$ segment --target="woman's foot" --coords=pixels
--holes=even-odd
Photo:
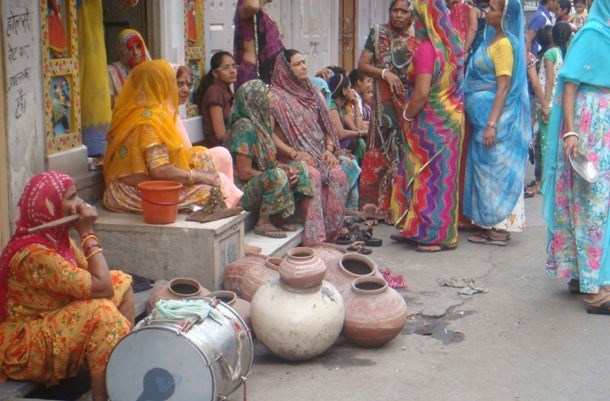
[[[571,279],[568,283],[568,288],[570,293],[573,294],[581,294],[580,289],[580,283],[578,279]]]
[[[255,226],[254,231],[255,234],[272,238],[286,238],[287,234],[280,228],[274,225],[270,223],[265,223],[261,224],[259,223]]]
[[[501,246],[507,246],[510,239],[510,235],[508,232],[495,230],[482,230],[476,233],[472,234],[467,238],[469,242],[479,244]]]
[[[583,300],[585,304],[587,313],[591,314],[595,314],[610,315],[610,287],[601,287],[597,294],[589,294],[585,296]]]
[[[445,251],[448,251],[456,249],[456,246],[447,246],[439,245],[431,244],[433,245],[425,244],[419,244],[415,247],[417,252],[428,253],[433,253]]]

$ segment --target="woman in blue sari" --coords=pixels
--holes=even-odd
[[[531,134],[529,96],[527,92],[524,28],[524,16],[520,0],[491,0],[483,42],[469,61],[465,83],[466,108],[471,126],[471,137],[467,156],[464,196],[464,213],[481,229],[467,239],[472,242],[495,245],[507,245],[510,238],[510,232],[522,231],[525,222],[523,192],[525,166]]]
[[[596,0],[591,8],[588,20],[572,41],[560,73],[546,140],[546,152],[543,156],[544,173],[543,177],[544,215],[547,226],[547,270],[551,275],[569,280],[569,292],[585,294],[584,300],[588,313],[610,314],[610,76],[607,69],[610,64],[610,3],[606,0]],[[568,157],[579,154],[599,170],[598,178],[590,183],[572,169]]]

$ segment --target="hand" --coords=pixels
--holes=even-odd
[[[486,147],[490,147],[494,145],[495,144],[496,136],[496,128],[486,127],[483,136],[483,142]]]
[[[542,106],[541,113],[543,122],[548,123],[548,122],[550,115],[550,109],[548,105],[544,106]]]
[[[355,103],[356,105],[358,96],[356,91],[353,89],[349,89],[346,97],[348,101],[353,103],[354,105]]]
[[[331,168],[335,168],[338,164],[338,160],[333,153],[327,150],[322,155],[322,160]]]
[[[578,139],[578,137],[574,136],[569,136],[563,140],[563,146],[566,159],[568,159],[570,155],[574,156],[577,151]]]
[[[193,173],[193,177],[195,182],[217,187],[220,186],[220,179],[217,173],[208,173],[199,171]]]
[[[75,227],[78,232],[81,236],[93,232],[93,226],[98,216],[97,211],[95,207],[85,202],[80,202],[76,207],[73,214],[77,214],[80,216],[79,220],[75,223]]]
[[[315,76],[320,77],[326,81],[327,81],[334,75],[333,71],[327,68],[322,68],[316,72],[315,75]]]
[[[315,162],[312,156],[306,152],[298,151],[297,152],[296,160],[298,161],[302,161],[309,165],[314,166],[315,166]]]
[[[398,76],[392,72],[388,70],[387,69],[384,75],[384,79],[388,84],[393,94],[397,95],[401,95],[404,94],[404,86],[402,82]]]
[[[287,176],[290,187],[293,188],[298,182],[298,171],[295,169],[287,165],[283,164],[279,165],[285,172]]]

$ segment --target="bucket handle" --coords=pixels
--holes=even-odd
[[[153,201],[149,199],[148,199],[140,194],[142,200],[154,205],[159,206],[176,206],[184,202],[186,198],[186,196],[178,199],[179,200],[175,202],[171,202]]]

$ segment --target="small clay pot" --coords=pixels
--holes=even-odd
[[[206,288],[202,286],[197,280],[189,278],[182,277],[180,278],[176,278],[169,281],[161,280],[156,282],[151,294],[147,303],[147,313],[151,313],[158,301],[161,300],[171,299],[175,300],[206,296],[209,292]]]
[[[362,277],[353,281],[350,295],[345,299],[346,307],[346,316],[343,333],[347,339],[357,345],[369,348],[381,347],[396,337],[403,329],[407,320],[407,306],[402,296],[393,289],[389,287],[386,281],[377,277]]]
[[[225,303],[233,308],[251,328],[250,313],[250,303],[244,300],[239,298],[235,292],[223,290],[218,291],[214,291],[209,293],[206,297],[211,298],[215,298]]]
[[[282,282],[291,287],[299,289],[305,289],[319,286],[324,278],[326,271],[326,267],[321,259],[315,255],[313,249],[305,247],[298,247],[290,250],[280,266],[279,274]]]
[[[363,277],[376,277],[383,278],[375,262],[370,258],[364,255],[356,253],[347,253],[341,256],[337,264],[328,268],[325,279],[333,284],[341,294],[345,297],[351,292],[352,283],[355,279]]]
[[[250,301],[258,288],[272,279],[279,277],[279,274],[273,269],[267,267],[267,257],[259,255],[247,256],[239,259],[231,263],[225,267],[225,272],[223,276],[223,289],[230,291],[234,291],[240,298]]]

